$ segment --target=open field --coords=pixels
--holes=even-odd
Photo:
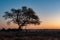
[[[1,30],[0,33],[0,40],[60,40],[60,30],[25,30],[19,31],[21,30],[17,30],[13,29],[15,30]]]
[[[42,36],[21,36],[23,37],[19,36],[21,37],[0,37],[0,40],[60,40],[60,38],[56,37],[50,37],[46,36],[48,37]]]

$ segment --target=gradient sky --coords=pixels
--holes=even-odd
[[[6,22],[2,16],[2,14],[3,16],[5,11],[10,11],[11,8],[19,9],[20,8],[23,6],[27,6],[29,9],[29,7],[33,9],[39,17],[42,22],[41,25],[37,25],[37,26],[30,25],[30,27],[29,26],[29,25],[24,28],[28,28],[26,29],[30,28],[31,30],[31,28],[34,29],[60,29],[60,0],[0,0],[0,28],[18,28],[17,24],[16,27],[14,24],[8,25],[7,26]]]

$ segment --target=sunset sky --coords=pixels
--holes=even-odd
[[[20,8],[23,6],[27,6],[28,8],[32,8],[36,13],[40,19],[40,21],[42,21],[40,25],[35,25],[37,26],[33,25],[29,25],[24,27],[24,28],[29,29],[60,29],[60,0],[0,0],[0,28],[18,28],[18,26],[14,24],[7,25],[6,22],[7,24],[6,20],[3,20],[5,19],[1,16],[3,16],[5,11],[10,11],[11,8],[19,9]]]

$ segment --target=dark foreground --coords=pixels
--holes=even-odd
[[[11,29],[13,30],[10,29],[8,30],[0,30],[0,40],[60,40],[60,30],[23,30],[21,31],[17,29]]]

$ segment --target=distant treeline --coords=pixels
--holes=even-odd
[[[1,28],[0,33],[4,32],[5,33],[11,33],[9,32],[14,33],[19,33],[19,35],[23,35],[34,36],[32,35],[37,36],[49,36],[60,37],[60,30],[56,31],[58,30],[35,30],[29,29],[31,30],[27,29],[20,30],[18,29],[2,29]]]

